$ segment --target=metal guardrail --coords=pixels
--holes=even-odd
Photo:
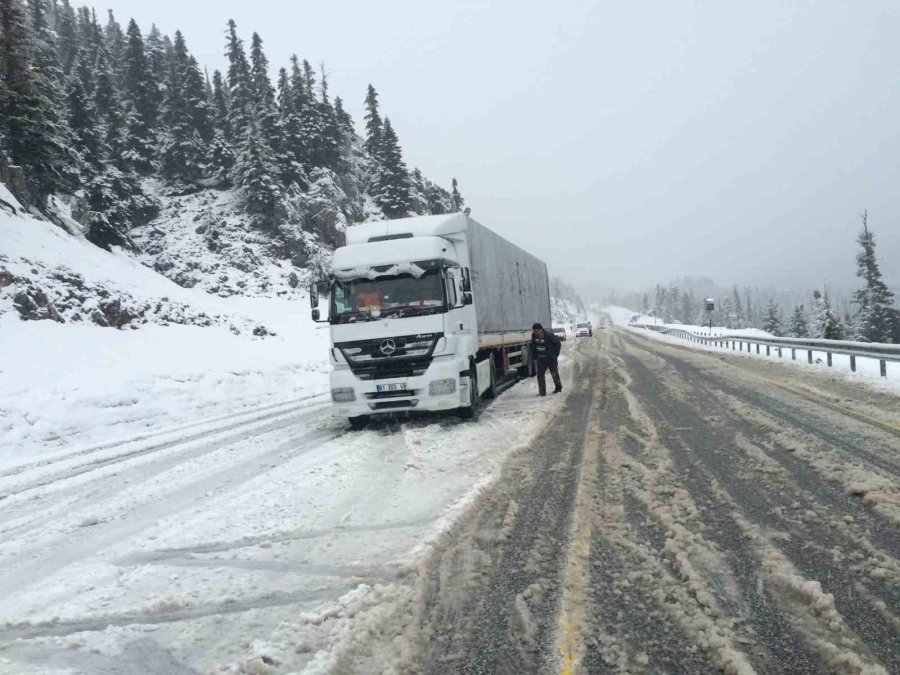
[[[847,355],[850,359],[851,371],[856,372],[856,358],[871,358],[879,361],[881,377],[887,377],[887,361],[900,362],[900,345],[891,344],[817,339],[765,337],[735,334],[729,335],[715,335],[696,333],[682,329],[669,328],[664,326],[644,324],[629,324],[633,327],[650,330],[677,337],[691,342],[728,349],[729,347],[734,351],[743,351],[746,344],[747,353],[751,353],[751,345],[755,345],[757,355],[761,353],[761,348],[765,347],[766,355],[770,356],[773,348],[777,350],[778,357],[782,358],[784,349],[790,349],[792,359],[796,360],[798,351],[806,351],[809,364],[813,362],[813,352],[822,352],[826,354],[827,366],[832,367],[834,354]]]

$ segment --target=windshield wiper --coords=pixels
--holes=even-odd
[[[420,315],[442,309],[440,306],[427,306],[407,305],[405,306],[391,307],[383,312],[383,316],[397,318]]]

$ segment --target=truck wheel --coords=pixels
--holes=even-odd
[[[497,395],[497,369],[493,357],[490,357],[490,384],[484,396],[489,399],[494,399]]]
[[[366,427],[370,419],[370,415],[360,415],[362,416],[350,417],[349,416],[348,420],[352,429],[356,430],[360,430]]]
[[[474,364],[470,367],[469,376],[469,405],[458,408],[458,415],[463,419],[473,419],[478,400],[478,387],[476,370]]]

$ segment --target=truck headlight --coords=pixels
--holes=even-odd
[[[346,402],[352,402],[356,400],[355,392],[353,388],[349,387],[341,387],[339,388],[333,388],[331,391],[332,400],[337,403]]]
[[[451,378],[445,379],[435,380],[429,383],[429,394],[433,396],[451,394],[456,391],[456,380]]]

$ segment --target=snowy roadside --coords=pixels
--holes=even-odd
[[[729,348],[690,342],[679,338],[654,331],[629,327],[625,312],[631,313],[621,308],[606,308],[605,311],[612,317],[616,325],[651,339],[702,351],[721,354],[726,353],[740,358],[755,359],[763,359],[783,364],[787,367],[800,369],[804,371],[814,370],[820,374],[838,378],[849,383],[860,384],[878,391],[900,395],[900,364],[888,363],[888,378],[880,377],[879,363],[876,359],[857,358],[857,372],[852,372],[849,356],[837,354],[833,355],[833,365],[828,368],[826,353],[813,351],[813,364],[808,363],[806,350],[798,350],[797,360],[791,359],[789,350],[784,350],[782,358],[777,357],[777,351],[773,350],[771,357],[761,353],[736,351]],[[768,334],[757,329],[729,330],[713,327],[714,335],[727,335],[734,334],[767,336]],[[666,325],[671,328],[679,328],[690,331],[701,331],[698,326]]]
[[[260,338],[233,334],[223,327],[165,326],[147,325],[136,331],[122,331],[85,324],[61,325],[51,321],[25,322],[10,314],[0,317],[0,341],[4,355],[15,355],[0,364],[0,426],[4,438],[0,452],[0,468],[77,451],[90,446],[121,441],[174,426],[321,393],[327,391],[327,334],[310,329],[299,303],[282,301],[284,316],[280,323],[267,323],[277,335]],[[243,309],[250,309],[248,300],[243,300]]]
[[[86,456],[105,460],[86,467],[69,459],[0,476],[0,491],[7,495],[0,518],[0,644],[4,644],[0,672],[140,672],[145,659],[205,671],[241,673],[339,672],[341,659],[351,657],[359,634],[378,628],[401,634],[405,603],[413,591],[417,570],[435,541],[498,475],[508,453],[527,444],[565,403],[564,396],[537,399],[535,380],[519,383],[482,408],[477,422],[463,423],[451,416],[422,417],[347,434],[345,421],[332,419],[320,405],[280,406],[265,420],[248,413],[246,423],[164,444],[145,443],[132,455],[115,448]]]

